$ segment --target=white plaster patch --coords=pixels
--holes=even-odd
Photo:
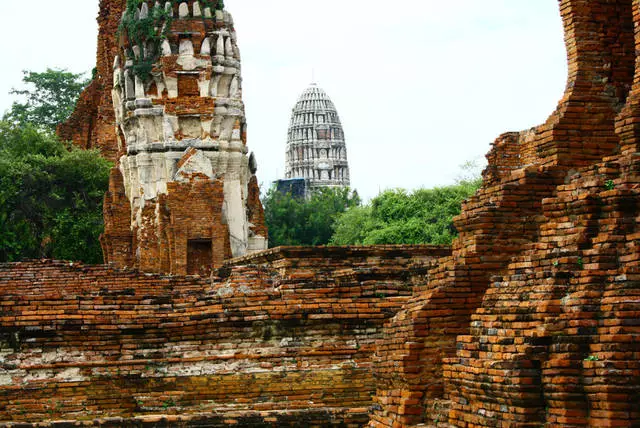
[[[196,152],[179,168],[174,177],[174,181],[181,182],[189,181],[189,176],[196,174],[204,174],[210,179],[214,179],[214,172],[210,161],[201,150],[196,150]]]
[[[66,382],[79,382],[87,380],[84,376],[82,376],[79,368],[69,368],[59,373],[54,377],[58,380]]]
[[[8,386],[12,384],[12,378],[10,375],[6,374],[0,374],[0,386]]]
[[[193,56],[193,47],[186,44],[180,46],[180,56],[177,60],[177,63],[182,66],[183,70],[190,71],[199,68],[207,67],[209,65],[207,61],[197,58]]]

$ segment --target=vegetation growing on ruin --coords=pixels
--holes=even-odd
[[[184,0],[169,0],[161,3],[161,7],[150,7],[147,17],[140,19],[140,7],[144,0],[127,0],[125,11],[118,30],[120,36],[126,34],[130,42],[127,57],[133,61],[132,73],[145,81],[150,79],[153,66],[159,59],[161,42],[168,36],[173,19],[170,13],[166,10],[165,5],[169,2],[172,6],[180,4]],[[201,0],[200,4],[205,8],[209,7],[212,11],[225,9],[223,0]],[[133,46],[138,46],[140,50],[139,56],[135,55],[132,49]]]

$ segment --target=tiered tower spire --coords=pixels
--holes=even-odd
[[[120,156],[117,169],[112,172],[111,186],[105,200],[105,230],[103,245],[106,261],[119,266],[133,266],[146,271],[182,274],[205,273],[226,259],[265,249],[267,245],[263,211],[259,199],[255,157],[248,152],[240,66],[240,55],[231,15],[223,9],[221,1],[203,0],[152,2],[128,0],[120,27],[120,51],[115,60],[113,100],[115,111]]]
[[[350,185],[350,178],[344,134],[340,119],[334,104],[324,90],[313,83],[302,93],[293,110],[288,135],[285,175],[287,179],[303,178],[307,181],[309,190],[321,187],[345,187]]]

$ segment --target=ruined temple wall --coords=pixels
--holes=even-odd
[[[229,246],[229,230],[222,217],[224,198],[222,181],[196,180],[188,183],[173,182],[168,184],[166,195],[161,195],[157,201],[148,202],[142,211],[140,224],[133,228],[133,232],[139,253],[132,266],[145,272],[157,273],[170,272],[177,275],[209,275],[213,269],[222,266],[223,261],[231,257]],[[115,266],[126,266],[126,259],[119,259]],[[129,252],[122,252],[126,257]]]
[[[585,0],[559,0],[559,9],[563,20],[568,61],[568,74],[565,92],[556,109],[543,125],[520,132],[511,132],[501,135],[494,143],[491,151],[487,156],[489,163],[484,175],[487,183],[494,184],[504,180],[508,181],[511,171],[532,166],[568,168],[586,166],[616,152],[618,148],[618,139],[613,131],[616,116],[624,104],[633,80],[634,51],[633,18],[630,13],[631,0],[608,2]]]
[[[105,226],[105,230],[100,239],[105,264],[116,264],[123,268],[130,268],[134,267],[135,260],[132,247],[133,233],[131,227],[131,208],[129,200],[124,191],[124,180],[120,171],[118,168],[112,168],[110,172],[109,187],[104,197],[103,210],[103,218]]]
[[[70,288],[50,294],[33,266],[25,271],[25,296],[12,294],[2,304],[20,309],[3,322],[5,341],[1,379],[16,378],[16,387],[0,387],[0,412],[29,421],[54,417],[130,416],[153,413],[181,413],[183,418],[196,418],[194,403],[248,421],[263,409],[274,423],[287,424],[277,410],[300,409],[297,417],[318,421],[319,412],[332,408],[339,421],[362,425],[367,406],[373,404],[370,425],[384,427],[411,426],[422,422],[439,426],[635,426],[640,423],[639,306],[639,195],[640,70],[633,24],[640,22],[639,1],[560,0],[569,65],[567,88],[555,112],[540,127],[499,136],[490,153],[482,189],[466,203],[455,224],[460,232],[451,256],[444,255],[435,263],[415,260],[416,247],[391,257],[392,252],[349,249],[298,250],[280,249],[229,262],[223,270],[228,276],[212,282],[174,277],[183,286],[172,286],[157,277],[104,273],[119,285],[97,279],[82,285],[84,292]],[[105,338],[82,364],[66,354],[65,341],[83,349],[95,345],[77,332],[77,328]],[[51,361],[72,359],[68,366],[33,365],[28,361],[49,343],[61,347]],[[214,367],[230,363],[236,372],[199,371],[202,355],[211,355]],[[45,401],[55,391],[63,391],[62,406]],[[136,352],[160,367],[158,372],[136,360]],[[113,209],[126,209],[116,189],[108,195],[116,202]],[[74,383],[76,373],[90,377],[91,383]],[[281,384],[282,378],[297,387],[295,396]],[[194,353],[197,358],[184,368],[184,356]],[[141,290],[123,292],[124,281]],[[97,361],[97,372],[87,371],[91,360]],[[180,395],[183,390],[196,391],[196,397]],[[78,313],[76,300],[86,305]],[[57,276],[68,268],[56,266]],[[35,385],[47,391],[39,396]],[[13,350],[19,341],[25,348]],[[194,374],[182,375],[195,366]]]
[[[445,360],[446,397],[452,405],[447,421],[455,426],[483,426],[501,424],[516,426],[546,425],[557,426],[636,426],[640,420],[637,404],[640,397],[639,287],[640,235],[638,228],[640,217],[640,164],[637,151],[638,84],[640,80],[640,64],[636,58],[634,85],[626,98],[626,104],[609,129],[617,137],[616,152],[591,165],[573,170],[551,196],[542,202],[538,241],[524,247],[519,255],[511,260],[505,273],[493,277],[482,305],[473,316],[469,333],[459,337],[457,357]],[[640,2],[620,2],[616,6],[621,18],[636,21],[636,47],[640,42],[637,27],[640,17]],[[634,36],[630,26],[620,26],[618,39]],[[630,63],[629,57],[619,50],[616,57],[617,62]],[[577,34],[573,44],[587,44],[589,38]],[[590,118],[589,104],[578,117]],[[597,55],[600,51],[593,49],[590,54]]]
[[[120,155],[116,135],[115,116],[111,94],[113,87],[113,68],[114,60],[118,52],[118,43],[116,35],[126,0],[100,0],[99,15],[97,19],[99,28],[96,62],[96,72],[93,80],[80,96],[75,109],[69,119],[58,127],[57,132],[61,139],[71,141],[79,147],[86,149],[98,149],[105,158],[115,162]]]
[[[531,266],[524,254],[533,249],[550,250],[544,240],[555,234],[557,250],[570,251],[571,220],[590,229],[603,227],[592,219],[600,213],[583,214],[584,195],[579,197],[582,187],[603,189],[607,173],[617,169],[602,161],[620,151],[620,140],[616,132],[616,118],[626,101],[633,75],[634,51],[631,1],[579,1],[561,0],[559,4],[565,28],[569,67],[567,89],[557,109],[542,126],[519,133],[507,133],[498,138],[488,156],[489,165],[484,174],[483,188],[464,204],[461,215],[454,221],[461,235],[453,242],[453,256],[442,260],[425,276],[423,289],[385,326],[385,339],[378,343],[375,358],[378,389],[371,426],[408,426],[422,422],[458,426],[492,426],[496,424],[567,423],[553,416],[563,416],[562,405],[571,408],[570,400],[553,399],[557,409],[545,419],[534,400],[529,408],[509,405],[522,396],[508,391],[511,380],[518,373],[507,370],[497,373],[513,334],[492,327],[500,313],[496,301],[487,301],[489,293],[499,293],[502,299],[510,300],[508,320],[534,337],[538,334],[534,322],[524,329],[521,324],[530,319],[541,295],[520,293],[523,269],[530,266],[532,281],[544,281],[544,268],[538,265]],[[560,194],[566,199],[557,206],[565,211],[563,221],[548,221],[546,214],[548,202]],[[588,169],[598,164],[600,176],[576,182],[575,172]],[[511,273],[515,286],[508,288],[497,279]],[[539,385],[530,389],[528,398],[543,396]],[[478,313],[484,313],[482,333],[475,329]],[[519,369],[534,371],[536,362],[530,360]],[[531,313],[523,309],[525,296],[531,296]],[[598,397],[592,409],[610,404]],[[596,296],[587,296],[585,304],[599,304]],[[600,237],[609,246],[620,238]],[[617,218],[625,215],[614,207],[611,215]],[[470,360],[468,349],[473,350],[478,361]],[[579,400],[587,400],[585,392],[578,392]],[[605,417],[596,423],[609,423],[613,420]],[[521,342],[512,342],[518,350],[525,345]],[[558,336],[576,334],[567,329]],[[457,366],[449,359],[457,354]],[[635,420],[626,416],[616,422]],[[570,213],[572,201],[576,204],[575,212]],[[522,383],[527,385],[533,380],[527,377]],[[573,180],[573,187],[561,187]],[[469,328],[476,336],[469,340]],[[456,393],[447,392],[454,384]],[[620,397],[627,401],[633,394]],[[584,217],[578,221],[569,215]],[[627,221],[635,217],[632,210]],[[528,314],[521,318],[519,310]]]
[[[247,209],[247,215],[249,223],[249,238],[256,236],[268,236],[268,230],[266,225],[264,208],[260,199],[260,188],[257,177],[254,174],[251,178],[248,184]],[[252,246],[251,239],[250,242],[249,252],[253,252],[260,249]]]
[[[290,249],[271,250],[252,265],[236,260],[219,272],[223,276],[213,278],[154,275],[60,262],[26,262],[0,266],[0,422],[109,419],[114,425],[157,421],[152,415],[170,415],[178,426],[195,426],[205,422],[218,427],[232,420],[252,426],[276,422],[297,427],[307,423],[364,425],[368,419],[368,408],[375,389],[371,357],[383,323],[409,299],[412,291],[407,279],[415,272],[422,272],[448,251],[445,247],[401,247]]]
[[[152,38],[139,40],[135,34],[125,31],[119,36],[120,46],[112,69],[114,121],[119,133],[118,143],[121,156],[117,166],[123,179],[113,183],[116,188],[105,199],[105,232],[102,239],[106,262],[115,267],[133,267],[149,272],[183,275],[208,272],[212,267],[219,267],[225,259],[263,250],[268,247],[267,234],[256,177],[257,163],[247,144],[245,109],[242,100],[242,84],[240,54],[232,17],[221,4],[197,1],[165,3],[146,1],[130,5],[123,19],[152,21],[159,40]],[[130,221],[131,237],[128,249],[124,248],[126,234],[111,227],[126,220]],[[139,61],[148,61],[149,73],[141,71]],[[129,200],[129,214],[121,197],[124,193]]]
[[[453,402],[449,420],[453,425],[492,426],[499,423],[521,426],[544,423],[554,426],[634,426],[640,419],[637,404],[640,397],[640,354],[638,317],[640,313],[639,260],[640,236],[637,225],[640,217],[639,166],[635,161],[635,178],[623,173],[620,163],[613,158],[575,173],[568,184],[559,186],[556,196],[544,200],[542,211],[545,219],[540,226],[541,236],[538,242],[524,247],[522,252],[511,260],[506,273],[493,277],[480,307],[471,318],[470,333],[457,337],[457,357],[445,360],[444,374],[447,398]]]

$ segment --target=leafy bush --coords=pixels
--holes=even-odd
[[[283,194],[274,189],[269,190],[263,201],[265,209],[265,218],[269,231],[269,241],[271,247],[286,245],[323,245],[328,244],[334,231],[334,224],[337,217],[351,207],[357,207],[361,202],[356,192],[352,192],[348,189],[332,188],[322,188],[312,193],[309,199],[291,197],[291,194]]]
[[[334,234],[330,242],[335,245],[419,244],[450,244],[457,235],[452,219],[459,214],[462,201],[472,195],[479,188],[480,180],[463,181],[455,185],[430,189],[421,189],[410,193],[401,189],[385,191],[372,200],[368,206],[351,208],[337,219]]]
[[[102,254],[98,238],[103,229],[102,212],[102,199],[107,187],[111,164],[100,156],[97,151],[87,151],[67,147],[50,133],[41,131],[29,124],[15,124],[0,121],[0,262],[15,261],[24,258],[38,258],[42,257],[78,260],[90,263],[101,263]]]

